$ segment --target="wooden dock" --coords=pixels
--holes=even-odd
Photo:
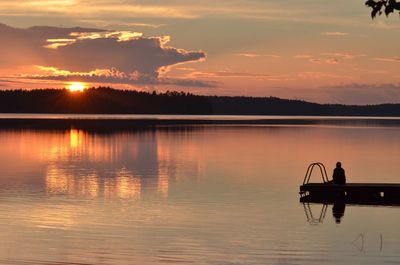
[[[382,183],[350,183],[342,185],[327,183],[308,183],[300,186],[300,193],[301,197],[308,197],[309,200],[318,200],[322,199],[327,200],[342,198],[348,201],[357,201],[362,202],[362,200],[370,202],[376,201],[377,202],[383,202],[387,201],[400,202],[400,184]]]
[[[400,184],[390,183],[348,183],[343,185],[333,184],[331,180],[329,180],[325,166],[319,162],[309,164],[302,184],[300,187],[300,202],[332,203],[340,202],[345,203],[363,204],[372,205],[400,205]],[[317,168],[321,175],[322,183],[310,183],[310,179],[312,175],[314,168]]]

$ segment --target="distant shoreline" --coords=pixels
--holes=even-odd
[[[257,121],[290,120],[400,120],[400,116],[393,116],[347,115],[343,116],[335,115],[219,115],[175,114],[95,114],[61,113],[0,113],[0,120],[22,119],[31,120],[50,120],[54,119],[65,120],[141,120],[174,121],[178,120],[193,121]]]
[[[250,116],[261,115],[324,116],[359,116],[400,117],[400,104],[358,105],[321,104],[298,100],[283,99],[272,97],[211,96],[204,96],[181,92],[169,91],[163,93],[120,90],[104,87],[89,89],[82,93],[75,93],[65,90],[52,89],[9,91],[0,91],[0,113],[62,113],[75,114],[79,113],[86,114],[113,114],[118,115],[122,114],[151,115],[221,115],[225,116],[234,115]]]
[[[0,129],[24,129],[67,130],[73,128],[87,130],[115,130],[146,129],[160,127],[188,127],[214,125],[272,125],[279,125],[283,126],[288,125],[312,125],[335,126],[375,126],[379,127],[383,126],[400,127],[400,118],[392,117],[371,117],[347,116],[343,117],[333,116],[273,116],[269,117],[263,116],[258,117],[254,116],[245,117],[241,116],[221,116],[175,115],[97,115],[83,115],[76,117],[81,115],[60,114],[55,114],[51,115],[47,114],[25,114],[26,116],[19,114],[0,114]]]

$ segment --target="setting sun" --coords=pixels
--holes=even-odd
[[[72,83],[68,83],[67,88],[69,90],[72,92],[83,92],[87,87],[88,86],[84,83],[80,82],[70,82]]]

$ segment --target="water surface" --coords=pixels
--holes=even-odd
[[[400,209],[395,207],[347,206],[340,224],[335,223],[330,204],[324,217],[320,218],[322,205],[313,204],[308,208],[299,203],[298,189],[308,164],[317,160],[325,163],[330,173],[337,160],[341,160],[351,182],[381,182],[398,183],[400,168],[400,127],[367,126],[271,125],[222,126],[210,125],[206,126],[165,127],[136,130],[130,129],[107,132],[82,130],[78,128],[64,130],[0,129],[0,238],[0,264],[279,264],[397,264],[400,259],[400,232],[398,228]]]

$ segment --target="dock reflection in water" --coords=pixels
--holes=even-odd
[[[306,195],[308,196],[301,197],[300,201],[303,205],[306,217],[308,222],[313,223],[322,223],[326,216],[327,210],[329,205],[332,205],[332,215],[336,223],[340,225],[341,220],[345,213],[346,205],[360,205],[372,207],[382,207],[386,206],[397,207],[400,209],[400,200],[397,198],[389,198],[383,199],[377,198],[373,199],[369,198],[346,198],[345,196],[341,198],[324,198],[320,196],[314,196]],[[319,215],[314,215],[311,205],[321,205],[321,209]]]

